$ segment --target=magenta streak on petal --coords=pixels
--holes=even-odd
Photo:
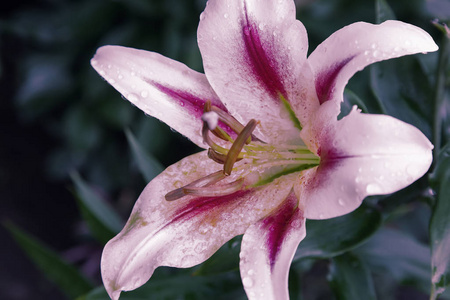
[[[215,197],[201,197],[193,199],[185,206],[176,211],[172,220],[171,223],[179,221],[187,221],[196,216],[201,214],[205,214],[205,216],[208,216],[208,212],[214,213],[209,216],[214,219],[214,216],[219,214],[216,210],[221,211],[230,206],[233,205],[237,206],[244,196],[251,192],[255,189],[249,189],[245,190],[238,191],[232,194],[223,196]]]
[[[316,78],[315,82],[316,90],[320,104],[322,104],[327,101],[330,100],[333,89],[336,83],[336,79],[343,67],[351,61],[355,56],[351,56],[335,64],[328,69],[319,73]]]
[[[226,112],[228,112],[224,105],[219,101],[215,99],[206,99],[202,99],[197,96],[187,92],[174,89],[160,84],[154,81],[148,80],[144,80],[148,83],[154,86],[161,92],[167,95],[172,99],[176,100],[179,105],[185,110],[189,111],[195,118],[200,119],[203,113],[205,102],[208,100],[210,100],[213,105],[221,109]],[[232,129],[228,126],[219,121],[219,126],[227,133],[234,138],[236,135]]]
[[[278,96],[280,92],[287,100],[287,94],[280,78],[272,64],[276,60],[273,58],[268,56],[275,50],[271,49],[265,49],[261,41],[257,25],[251,21],[247,13],[247,9],[244,0],[244,19],[242,22],[243,33],[242,34],[244,42],[248,64],[254,75],[271,95],[276,99],[280,99]]]
[[[267,236],[266,245],[268,249],[269,257],[269,261],[272,271],[275,264],[277,257],[280,252],[284,238],[285,238],[292,223],[292,218],[295,214],[298,209],[297,205],[298,203],[298,199],[292,191],[286,199],[276,211],[265,219],[262,228],[267,232]]]

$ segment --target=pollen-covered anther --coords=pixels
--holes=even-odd
[[[230,175],[234,164],[237,160],[244,146],[247,142],[247,139],[250,138],[258,123],[260,123],[253,119],[248,122],[248,123],[239,134],[235,141],[228,152],[224,165],[224,174]]]

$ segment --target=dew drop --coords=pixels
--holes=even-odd
[[[378,57],[379,53],[377,50],[374,50],[372,54],[373,57]]]
[[[260,23],[258,27],[260,30],[264,30],[264,26],[266,26],[262,23]]]
[[[205,14],[203,11],[200,15],[200,20],[204,20],[205,16]]]
[[[119,74],[118,77],[119,80],[123,79],[123,75]]]
[[[344,203],[343,199],[339,198],[338,201],[338,202],[340,206],[344,206],[345,205],[345,201]]]
[[[103,70],[101,70],[100,69],[99,74],[104,77],[106,74],[107,73]]]
[[[251,278],[247,277],[245,277],[245,279],[244,277],[242,281],[244,286],[244,287],[249,288],[253,286],[253,280]]]
[[[139,100],[139,99],[137,95],[133,93],[129,93],[126,97],[129,101],[134,102],[140,101]]]
[[[253,269],[249,269],[251,270],[247,270],[249,271],[247,272],[249,276],[251,276],[255,274],[255,271]]]
[[[368,184],[366,188],[367,193],[372,194],[377,194],[381,192],[381,189],[379,185],[378,184],[370,183],[372,184]]]
[[[111,84],[114,84],[116,82],[115,79],[111,79],[113,78],[109,79],[109,81],[107,81]]]
[[[224,15],[225,20],[226,19],[230,16],[226,13]]]
[[[144,90],[142,91],[141,92],[141,97],[143,98],[147,98],[148,96],[148,91]]]

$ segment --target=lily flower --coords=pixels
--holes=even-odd
[[[421,52],[437,51],[438,47],[427,33],[417,27],[397,21],[389,21],[376,25],[360,22],[349,25],[331,35],[307,57],[308,42],[305,27],[295,16],[295,6],[293,0],[266,0],[263,6],[258,0],[209,0],[200,18],[198,41],[204,65],[205,75],[190,69],[185,65],[155,53],[117,46],[100,47],[91,62],[96,71],[127,99],[147,114],[157,118],[187,137],[205,151],[189,156],[169,167],[149,183],[140,196],[124,229],[104,247],[101,265],[104,284],[111,298],[118,299],[121,292],[132,290],[144,284],[158,266],[187,268],[202,263],[231,238],[243,234],[240,257],[240,271],[244,288],[249,299],[288,299],[287,277],[290,264],[297,247],[306,234],[305,219],[321,219],[337,217],[355,210],[366,196],[392,193],[405,187],[424,175],[432,162],[432,144],[417,128],[386,115],[363,114],[355,107],[347,116],[338,120],[345,85],[355,72],[374,62]]]

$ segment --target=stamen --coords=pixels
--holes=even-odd
[[[228,195],[240,190],[244,183],[244,178],[241,178],[236,181],[219,186],[197,187],[186,187],[182,190],[188,195],[201,196],[205,197],[206,196],[214,197]]]
[[[226,155],[219,153],[216,152],[210,148],[208,150],[208,158],[212,159],[215,162],[220,164],[224,164],[226,160]]]
[[[222,154],[214,151],[213,149],[209,148],[208,151],[208,158],[212,159],[215,162],[221,164],[225,164],[227,155]],[[246,154],[240,153],[236,161],[239,161],[243,159],[243,156]]]
[[[183,190],[183,188],[178,188],[166,194],[165,197],[166,201],[173,201],[181,198],[185,196],[186,195]]]
[[[219,108],[215,106],[211,106],[211,111],[213,111],[218,114],[220,120],[230,127],[234,132],[238,134],[243,130],[244,126],[240,123],[233,117]]]
[[[222,153],[224,154],[228,152],[228,149],[222,147],[218,145],[210,138],[209,134],[209,130],[208,126],[205,121],[203,124],[202,131],[202,133],[203,141],[212,148],[215,152]]]
[[[235,141],[228,152],[224,166],[224,174],[230,175],[234,164],[239,156],[247,140],[251,135],[258,123],[256,120],[252,119],[243,129],[239,134]]]
[[[218,171],[201,178],[194,181],[180,188],[174,190],[166,194],[165,197],[166,201],[173,201],[181,198],[187,195],[185,191],[186,188],[208,187],[220,181],[226,177],[226,176],[222,171]]]

